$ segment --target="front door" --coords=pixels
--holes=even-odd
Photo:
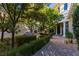
[[[60,35],[60,24],[58,24],[57,27],[57,34]]]
[[[59,35],[63,35],[63,23],[59,23],[57,26],[57,34]]]
[[[60,35],[63,35],[63,23],[60,23]]]

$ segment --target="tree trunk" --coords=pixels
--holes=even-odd
[[[4,35],[4,31],[2,29],[1,36],[1,42],[3,42]]]
[[[32,33],[32,26],[30,26],[30,30]]]
[[[14,48],[14,44],[15,40],[14,41],[15,37],[14,39],[15,35],[15,30],[14,29],[15,27],[13,25],[12,34],[12,48]]]
[[[32,26],[30,26],[32,25],[28,26],[31,33],[32,31]]]

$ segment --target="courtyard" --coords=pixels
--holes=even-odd
[[[35,52],[34,56],[79,56],[79,51],[77,49],[77,44],[76,43],[72,44],[67,44],[64,42],[66,38],[64,38],[61,36],[53,36],[48,44],[47,44],[36,53]]]
[[[42,3],[11,3],[13,4],[7,3],[1,3],[0,6],[1,10],[0,8],[0,56],[79,56],[79,21],[78,16],[79,18],[79,4],[75,3],[76,4],[72,3],[44,3],[46,4]]]

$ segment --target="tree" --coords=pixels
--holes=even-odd
[[[32,29],[35,25],[36,27],[36,23],[42,21],[40,20],[44,20],[42,19],[43,15],[44,14],[39,11],[39,10],[43,8],[44,6],[44,5],[40,3],[41,4],[28,4],[31,6],[28,7],[28,11],[25,10],[23,17],[23,18],[27,19],[26,22],[26,27],[28,25],[32,33],[32,30],[35,30],[33,29]]]
[[[75,35],[76,40],[77,38],[78,50],[79,48],[79,6],[77,6],[74,11],[73,16],[73,31]]]
[[[55,28],[58,21],[61,20],[62,20],[63,16],[63,15],[60,14],[58,10],[57,5],[52,9],[53,8],[48,8],[46,5],[42,10],[41,8],[41,12],[45,14],[47,19],[41,21],[43,22],[45,23],[43,23],[46,28],[48,28],[49,31],[54,29]]]
[[[5,14],[1,13],[0,14],[0,23],[1,35],[1,41],[3,41],[4,36],[4,32],[7,31],[8,27],[8,21]]]
[[[14,43],[15,41],[14,42],[15,33],[16,25],[18,22],[19,18],[20,18],[24,8],[24,4],[16,4],[18,3],[14,4],[16,3],[10,4],[6,3],[4,4],[2,3],[1,5],[7,13],[8,15],[8,17],[10,22],[9,26],[10,24],[10,28],[12,35],[12,48],[14,47]]]
[[[30,9],[32,10],[28,12],[27,11],[26,16],[30,18],[28,20],[34,21],[35,19],[35,22],[39,22],[41,24],[39,25],[42,29],[43,30],[46,28],[52,29],[50,28],[55,28],[55,26],[58,20],[60,20],[60,17],[62,20],[62,14],[61,16],[58,10],[56,5],[56,7],[53,8],[55,9],[52,9],[48,8],[46,4],[44,4],[42,5],[45,5],[40,8],[39,7],[41,5],[43,4],[41,4],[40,3],[38,7],[40,9],[33,8]],[[32,26],[33,28],[33,24],[31,24]],[[29,22],[28,21],[28,23],[29,23]]]
[[[31,19],[27,20],[27,23],[26,24],[29,28],[31,32],[33,32],[33,28],[36,22],[35,20]]]

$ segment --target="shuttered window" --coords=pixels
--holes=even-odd
[[[64,10],[67,10],[68,6],[68,4],[66,2],[64,5]]]

